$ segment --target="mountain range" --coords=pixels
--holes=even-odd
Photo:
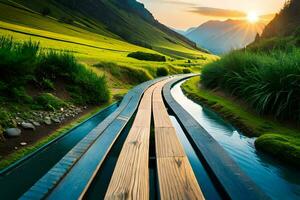
[[[261,34],[266,24],[261,23],[257,23],[253,24],[246,21],[240,20],[232,20],[230,19],[225,21],[209,21],[203,24],[196,28],[191,29],[190,31],[184,34],[187,38],[195,42],[200,46],[208,50],[213,53],[218,54],[223,54],[231,50],[236,49],[242,48],[253,42],[257,34],[257,33]]]

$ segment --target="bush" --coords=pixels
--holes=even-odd
[[[186,68],[185,68],[182,70],[183,74],[187,74],[191,73],[191,70]]]
[[[220,88],[229,93],[242,99],[252,106],[260,114],[272,115],[276,118],[286,120],[292,120],[300,122],[300,51],[296,49],[286,52],[277,50],[272,53],[242,52],[240,51],[234,52],[224,57],[218,61],[208,65],[202,70],[201,81],[202,85],[208,88]]]
[[[4,128],[8,128],[15,127],[16,125],[12,120],[12,116],[6,111],[1,109],[0,112],[0,126],[2,126]]]
[[[157,75],[159,77],[163,76],[167,76],[169,73],[168,69],[164,67],[161,67],[157,68],[156,76]]]
[[[52,80],[59,78],[69,81],[72,86],[70,89],[71,95],[76,103],[83,104],[96,104],[103,103],[108,101],[110,97],[110,93],[107,84],[105,76],[98,76],[93,72],[77,62],[74,56],[66,52],[62,53],[50,52],[41,56],[41,61],[39,67],[37,71],[38,77],[44,78]],[[77,92],[79,94],[73,94]],[[82,98],[78,98],[81,96]]]
[[[41,109],[45,109],[53,111],[59,109],[68,105],[67,103],[66,103],[62,100],[57,97],[56,97],[50,93],[44,93],[35,98],[36,105],[40,107]]]
[[[48,90],[55,90],[54,84],[51,80],[44,78],[43,78],[41,82],[41,87],[42,85],[43,89]]]
[[[101,68],[102,68],[109,72],[115,77],[122,80],[123,81],[132,84],[138,84],[152,79],[152,76],[145,70],[141,68],[124,66],[120,66],[114,63],[104,62],[94,65],[96,66],[94,67]]]
[[[161,55],[149,53],[142,52],[138,51],[139,52],[133,52],[127,55],[127,57],[136,58],[134,59],[149,61],[166,62],[166,57]]]
[[[66,83],[76,87],[79,92],[79,95],[84,96],[82,99],[81,104],[96,104],[106,102],[109,100],[110,96],[106,80],[104,76],[100,77],[84,66],[78,63],[74,56],[67,52],[59,53],[52,51],[45,53],[40,50],[39,44],[29,41],[21,43],[17,43],[12,40],[12,38],[0,37],[0,44],[0,96],[8,97],[20,103],[32,103],[32,98],[26,94],[24,87],[28,82],[30,80],[34,80],[45,89],[49,90],[49,89],[53,90],[54,86],[53,82],[59,78],[63,79]]]
[[[31,79],[36,67],[38,60],[39,44],[29,41],[21,43],[17,43],[13,42],[12,38],[2,37],[0,39],[0,80],[7,85],[8,90],[6,92],[10,92],[9,88],[14,87],[23,86],[29,78]]]
[[[29,104],[33,102],[33,101],[32,97],[28,95],[24,88],[25,87],[20,87],[16,88],[13,88],[12,91],[12,95],[15,101],[19,103],[25,104]]]

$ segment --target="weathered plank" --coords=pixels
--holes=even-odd
[[[177,136],[175,128],[173,126],[163,101],[163,98],[161,93],[164,85],[167,81],[163,81],[156,84],[157,86],[153,93],[153,112],[155,131],[155,140],[156,152],[157,168],[159,188],[160,199],[164,200],[167,199],[173,200],[174,199],[204,199],[202,192],[186,155],[182,146]]]
[[[155,85],[149,88],[145,93],[140,103],[137,114],[134,121],[131,129],[127,137],[120,154],[112,177],[106,194],[105,199],[130,199],[145,200],[149,199],[149,170],[148,166],[149,158],[148,159],[149,153],[150,127],[151,123],[151,102],[153,90],[155,89]]]
[[[170,200],[180,199],[189,200],[204,199],[204,198],[196,180],[194,173],[186,156],[184,157],[166,157],[157,159],[158,171],[159,178],[160,198],[163,200],[167,199]]]

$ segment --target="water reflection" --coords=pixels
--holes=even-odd
[[[186,110],[211,134],[232,157],[236,161],[243,171],[245,171],[253,180],[259,186],[271,197],[274,199],[300,199],[300,170],[289,166],[285,166],[279,163],[270,157],[262,153],[256,151],[254,144],[255,138],[250,138],[245,136],[238,130],[226,122],[214,112],[195,103],[187,98],[183,93],[180,86],[183,82],[181,82],[172,89],[172,94],[176,101],[183,105]]]

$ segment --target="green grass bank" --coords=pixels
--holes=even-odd
[[[274,158],[293,165],[300,166],[300,131],[299,129],[287,126],[281,122],[279,122],[274,119],[263,117],[258,114],[250,107],[246,106],[246,104],[229,95],[227,95],[217,90],[208,90],[199,86],[201,82],[199,77],[196,77],[189,80],[182,85],[182,88],[187,97],[202,105],[204,105],[212,109],[221,115],[225,119],[229,121],[247,135],[251,137],[258,137],[255,142],[255,147],[259,150],[273,156]]]

